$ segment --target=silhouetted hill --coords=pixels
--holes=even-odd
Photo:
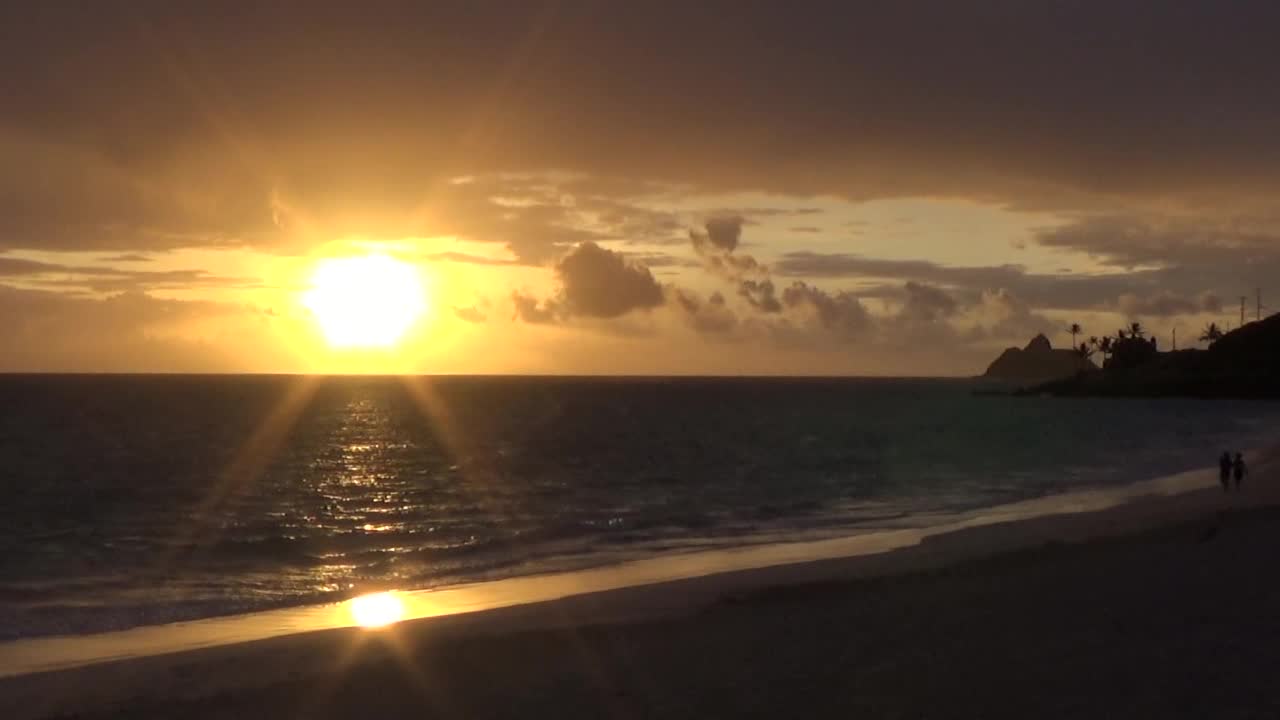
[[[1280,314],[1276,314],[1259,321],[1250,323],[1226,334],[1209,348],[1210,366],[1219,370],[1230,370],[1254,373],[1265,371],[1280,373]]]
[[[1051,382],[1034,387],[1026,392],[1062,395],[1166,396],[1280,398],[1280,313],[1227,333],[1207,350],[1186,350],[1152,354],[1149,359],[1135,365],[1120,367],[1109,363],[1103,371]]]
[[[988,368],[982,377],[1021,384],[1030,385],[1074,376],[1079,373],[1098,369],[1093,363],[1076,351],[1067,349],[1053,349],[1048,339],[1042,334],[1033,338],[1025,348],[1008,347]]]

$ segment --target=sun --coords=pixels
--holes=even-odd
[[[412,265],[385,255],[375,254],[366,256],[324,259],[317,264],[311,278],[311,287],[302,295],[302,302],[314,315],[329,345],[335,348],[388,348],[396,345],[426,310],[426,292],[418,270]]]

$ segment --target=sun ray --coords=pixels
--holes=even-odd
[[[180,524],[170,551],[162,556],[158,562],[160,569],[166,569],[176,560],[176,556],[198,543],[206,542],[214,531],[208,519],[235,492],[255,482],[276,455],[289,433],[315,393],[319,379],[313,376],[300,376],[290,382],[283,396],[241,446],[234,457],[192,513]]]

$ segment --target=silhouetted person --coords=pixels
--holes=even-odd
[[[1239,492],[1243,480],[1248,473],[1246,465],[1241,453],[1237,453],[1233,465],[1233,471],[1236,489]]]
[[[1233,462],[1229,452],[1224,451],[1219,458],[1220,476],[1220,482],[1223,488],[1224,493],[1229,491],[1231,477],[1233,466]]]

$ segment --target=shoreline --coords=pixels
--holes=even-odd
[[[0,706],[13,706],[7,717],[40,717],[112,707],[141,697],[198,698],[239,692],[333,672],[332,660],[372,641],[409,644],[423,636],[456,638],[498,637],[543,630],[617,625],[687,617],[732,600],[788,586],[800,589],[826,583],[856,583],[966,565],[996,556],[1040,552],[1045,548],[1076,545],[1217,518],[1225,511],[1280,505],[1280,494],[1263,479],[1274,474],[1275,450],[1252,453],[1254,471],[1244,494],[1223,495],[1213,470],[1199,470],[1114,488],[1056,495],[994,508],[948,525],[805,543],[788,543],[641,561],[630,565],[406,594],[412,600],[430,600],[432,612],[378,631],[336,626],[332,617],[340,606],[324,606],[284,611],[296,615],[293,626],[277,616],[264,635],[224,639],[191,636],[152,655],[102,646],[95,664],[66,667],[66,652],[82,651],[92,636],[21,641],[0,646],[0,667],[12,667],[17,658],[34,667],[41,652],[59,668],[0,677]],[[176,626],[138,629],[163,635],[190,630]],[[317,612],[330,615],[330,625],[316,628]],[[260,620],[279,611],[242,616]]]
[[[1058,515],[1101,511],[1156,496],[1174,495],[1216,486],[1211,469],[1197,469],[1142,481],[1044,496],[953,514],[947,521],[931,525],[869,530],[841,536],[760,543],[668,554],[573,570],[545,572],[427,589],[394,591],[404,604],[403,623],[561,600],[576,596],[746,573],[780,572],[782,567],[836,560],[850,561],[903,551],[927,542],[946,544],[947,536],[976,528],[1013,523],[1031,523]],[[353,627],[349,601],[293,606],[98,633],[42,636],[0,643],[0,679],[31,674],[265,640],[299,634],[337,630]],[[744,577],[746,583],[768,580],[768,576]]]

